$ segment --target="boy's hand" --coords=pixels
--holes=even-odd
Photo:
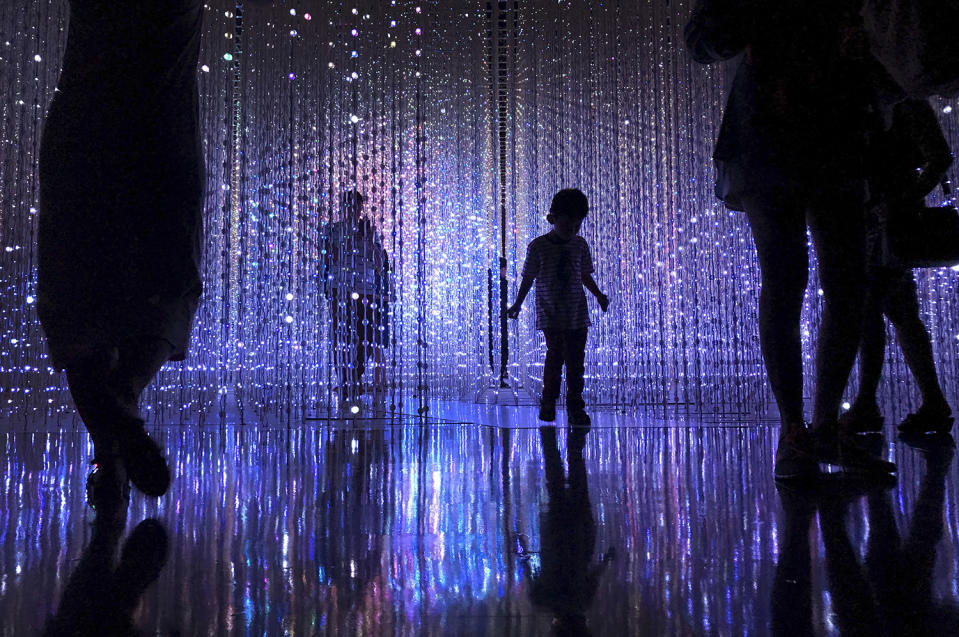
[[[517,319],[521,308],[521,305],[515,304],[511,306],[506,310],[507,317],[511,319]]]
[[[607,312],[609,304],[609,298],[605,294],[601,294],[596,297],[601,309],[604,313]]]

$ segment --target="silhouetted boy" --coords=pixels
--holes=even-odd
[[[516,319],[534,280],[536,284],[536,328],[544,332],[547,348],[543,377],[544,386],[540,406],[539,419],[549,422],[555,421],[555,403],[559,396],[562,367],[566,364],[567,395],[566,400],[570,425],[589,425],[590,420],[584,409],[585,404],[582,398],[585,350],[589,319],[584,287],[596,297],[603,312],[607,310],[609,301],[592,278],[593,266],[588,243],[578,235],[583,219],[588,215],[587,197],[579,189],[562,189],[554,196],[546,220],[554,226],[551,231],[535,239],[529,244],[520,287],[515,302],[507,311],[508,317]]]

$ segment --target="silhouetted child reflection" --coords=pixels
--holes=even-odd
[[[589,245],[578,233],[589,209],[587,197],[579,189],[563,189],[553,197],[547,220],[553,227],[551,231],[535,239],[529,244],[522,274],[522,279],[514,304],[506,310],[509,317],[515,320],[530,289],[536,282],[536,328],[543,331],[547,349],[543,373],[543,389],[538,418],[547,422],[555,421],[555,405],[560,393],[562,369],[565,364],[567,388],[566,402],[570,424],[589,425],[590,421],[583,402],[585,346],[590,323],[584,287],[596,297],[603,312],[607,311],[609,299],[598,287],[592,276],[594,270]]]
[[[334,362],[338,373],[341,406],[353,405],[363,392],[362,381],[368,359],[372,356],[376,361],[374,376],[374,397],[382,399],[385,388],[385,350],[389,342],[388,318],[391,289],[390,262],[381,237],[371,220],[362,214],[365,198],[357,190],[343,192],[341,199],[342,219],[331,225],[324,241],[323,266],[332,326],[332,345]]]
[[[530,575],[530,599],[534,605],[550,609],[554,614],[553,635],[589,635],[585,614],[595,598],[600,577],[614,554],[612,549],[608,550],[599,562],[592,561],[596,539],[596,525],[590,503],[583,452],[587,431],[581,428],[571,429],[567,440],[569,469],[568,482],[557,443],[555,426],[540,427],[541,442],[545,466],[547,491],[549,499],[546,513],[540,517],[540,568],[538,573]]]
[[[158,521],[153,519],[144,520],[131,533],[117,559],[117,549],[126,521],[125,509],[116,514],[97,514],[93,524],[93,536],[67,582],[56,613],[46,624],[44,632],[45,637],[72,636],[129,636],[142,634],[134,628],[132,617],[142,595],[148,586],[157,579],[166,561],[168,549],[168,539],[166,531]]]

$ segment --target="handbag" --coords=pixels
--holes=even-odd
[[[953,97],[959,95],[959,39],[955,32],[955,26],[959,20],[959,3],[952,0],[866,0],[862,8],[863,25],[868,35],[873,53],[899,85],[910,97],[930,97],[934,95]]]
[[[880,262],[885,267],[908,268],[927,268],[950,267],[959,265],[959,211],[950,197],[951,192],[948,182],[943,181],[942,187],[946,203],[938,206],[927,206],[923,200],[889,205],[887,209],[877,214]]]

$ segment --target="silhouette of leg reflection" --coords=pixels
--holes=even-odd
[[[112,515],[97,515],[93,524],[93,536],[66,584],[57,612],[47,623],[44,634],[51,637],[65,635],[76,636],[139,635],[133,625],[132,616],[144,591],[159,575],[166,560],[168,548],[167,533],[159,521],[152,519],[144,520],[132,532],[123,547],[118,562],[116,558],[117,548],[126,520],[125,508]]]
[[[922,479],[906,537],[903,541],[895,524],[891,496],[884,494],[869,494],[868,507],[870,533],[865,561],[866,571],[873,586],[881,621],[887,634],[906,636],[916,635],[957,634],[954,618],[951,627],[942,623],[949,615],[936,608],[933,598],[933,572],[938,545],[944,531],[945,479],[954,454],[954,442],[949,435],[924,437],[910,442],[920,450],[926,462],[926,471]]]
[[[540,554],[541,567],[539,573],[530,576],[530,598],[534,605],[549,609],[554,615],[552,633],[558,635],[589,635],[585,614],[596,595],[600,576],[613,556],[613,550],[608,550],[599,563],[592,563],[596,537],[596,526],[589,497],[587,478],[583,453],[587,431],[581,428],[571,429],[568,439],[569,472],[568,481],[557,443],[555,426],[540,427],[542,451],[544,458],[548,500],[547,510],[540,520],[541,549]]]
[[[815,635],[812,624],[811,558],[809,540],[810,527],[815,509],[815,498],[810,492],[780,486],[778,491],[783,512],[783,539],[773,585],[771,605],[771,633],[775,635],[803,637]]]

